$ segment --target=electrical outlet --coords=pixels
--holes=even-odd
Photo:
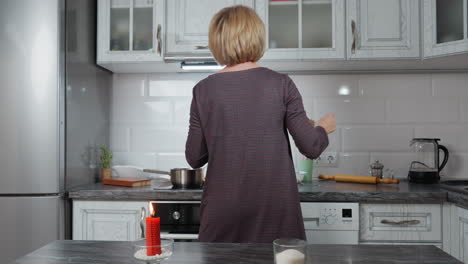
[[[317,167],[337,167],[338,161],[338,157],[336,152],[323,152],[318,158],[314,160],[314,165]]]

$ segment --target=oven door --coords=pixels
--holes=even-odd
[[[173,239],[177,242],[194,242],[198,241],[198,237],[200,222],[199,214],[200,214],[200,201],[157,201],[156,203],[158,215],[161,217],[161,238],[166,238]]]

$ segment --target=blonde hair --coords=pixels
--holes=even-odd
[[[229,66],[247,62],[256,62],[263,56],[265,49],[265,25],[253,9],[245,6],[238,5],[224,8],[214,15],[210,23],[209,30],[209,47],[214,57],[219,64]]]

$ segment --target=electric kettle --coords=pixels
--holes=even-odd
[[[444,146],[439,144],[440,139],[436,138],[415,138],[411,141],[410,146],[416,155],[415,160],[411,162],[408,177],[408,181],[416,183],[436,183],[440,180],[439,172],[443,169],[447,162],[449,157],[449,153],[448,149]],[[441,165],[439,162],[439,153],[441,149],[444,153],[444,157]]]

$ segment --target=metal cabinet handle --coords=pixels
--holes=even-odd
[[[145,223],[144,225],[145,221],[146,211],[145,207],[141,207],[140,215],[141,213],[140,222],[141,234],[141,238],[144,239],[145,237]]]
[[[161,49],[162,51],[161,30],[161,24],[158,24],[157,28],[157,32],[156,36],[157,40],[157,53],[160,57],[162,53]]]
[[[202,50],[209,49],[209,46],[204,46],[198,45],[193,47],[195,48],[193,49],[198,50]]]
[[[380,223],[390,225],[401,226],[416,225],[420,223],[420,221],[418,220],[409,220],[397,221],[385,220],[385,219],[380,221],[382,222]]]
[[[351,28],[353,39],[353,40],[351,48],[351,53],[354,54],[355,54],[356,46],[356,24],[354,20],[352,20],[351,23]]]

